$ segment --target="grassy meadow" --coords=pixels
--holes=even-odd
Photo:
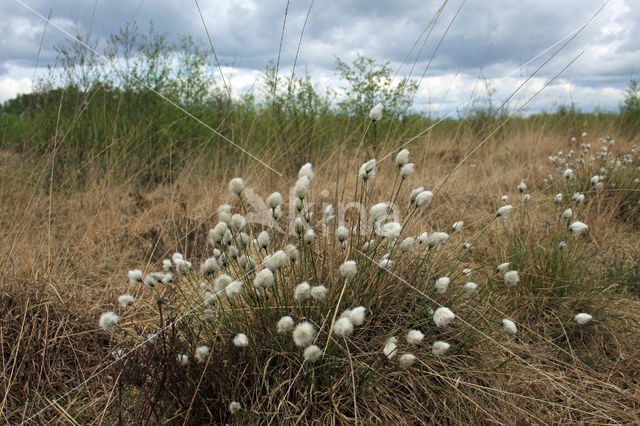
[[[640,197],[637,113],[583,113],[574,108],[523,116],[512,107],[492,108],[490,103],[472,103],[456,118],[440,119],[410,112],[412,83],[390,86],[391,69],[365,58],[340,66],[349,91],[346,100],[321,90],[307,77],[277,77],[268,66],[259,90],[276,96],[229,99],[219,81],[213,91],[200,63],[207,55],[185,38],[178,66],[162,39],[149,37],[144,56],[134,56],[118,77],[97,59],[79,61],[77,51],[62,52],[67,64],[83,63],[82,74],[68,74],[62,88],[42,86],[37,92],[6,102],[0,115],[0,334],[2,378],[0,410],[3,423],[140,424],[287,424],[291,423],[442,424],[640,423]],[[372,122],[368,111],[379,99],[386,105],[381,118]],[[180,104],[210,129],[165,101],[159,94]]]

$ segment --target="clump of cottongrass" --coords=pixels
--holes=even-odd
[[[504,330],[510,334],[514,335],[517,334],[517,327],[515,323],[511,320],[507,318],[503,318],[501,323]]]
[[[206,345],[202,345],[197,347],[194,354],[194,358],[199,362],[197,363],[202,363],[206,361],[209,356],[210,352],[210,348]]]
[[[249,340],[246,334],[242,333],[237,333],[233,340],[233,342],[234,346],[239,347],[244,347],[248,346],[249,342]]]
[[[421,331],[414,329],[412,329],[407,333],[406,340],[409,345],[416,345],[420,344],[423,340],[424,339],[424,335]]]
[[[316,330],[313,324],[307,321],[304,321],[296,326],[293,331],[293,337],[294,343],[298,346],[303,347],[307,347],[312,343],[316,336]]]
[[[444,341],[435,341],[432,345],[432,353],[435,355],[440,356],[447,352],[450,348],[450,344]]]
[[[135,302],[135,297],[130,294],[123,294],[118,297],[118,302],[120,306],[124,309],[128,308],[130,306]]]
[[[448,277],[441,277],[436,280],[435,285],[436,291],[440,294],[444,294],[447,290],[450,283],[450,278]]]
[[[101,315],[99,320],[99,324],[101,328],[108,332],[112,332],[119,322],[120,318],[115,312],[109,311],[111,312],[106,312]]]
[[[328,293],[328,289],[323,285],[319,285],[317,286],[313,286],[310,291],[310,294],[312,298],[318,301],[320,301],[326,299]]]
[[[295,323],[292,317],[290,316],[284,316],[278,321],[276,326],[278,334],[285,334],[290,332],[294,329]]]
[[[408,369],[409,368],[415,363],[416,359],[415,355],[414,355],[410,353],[406,353],[399,356],[399,359],[398,359],[400,367],[404,369]]]
[[[303,352],[303,356],[306,361],[311,363],[315,362],[321,358],[322,356],[322,352],[321,348],[316,345],[309,345]]]
[[[574,321],[580,325],[585,325],[591,321],[593,317],[590,314],[586,313],[579,313],[574,317]]]
[[[357,273],[357,269],[356,262],[354,261],[346,261],[339,267],[339,271],[342,276],[346,279],[348,279],[352,277]]]
[[[504,273],[504,281],[507,287],[514,287],[518,284],[520,280],[518,271],[516,270],[512,270]]]
[[[449,308],[445,307],[438,307],[433,314],[433,319],[437,327],[443,327],[449,324],[455,319],[455,315]]]
[[[580,235],[588,230],[588,226],[582,222],[578,221],[574,221],[569,227],[569,231],[576,235]]]
[[[294,299],[297,301],[303,301],[308,300],[311,296],[311,287],[308,282],[304,281],[296,286],[294,290]]]
[[[232,179],[231,180],[229,184],[229,189],[232,194],[239,196],[244,191],[245,187],[245,185],[243,179],[237,177]]]
[[[240,411],[242,408],[241,404],[239,402],[235,401],[234,401],[229,404],[228,409],[231,415],[232,414],[233,415]]]
[[[385,356],[389,359],[391,359],[396,355],[397,351],[397,338],[393,336],[392,337],[388,339],[383,348],[383,352]]]
[[[375,122],[379,121],[382,117],[383,109],[383,104],[381,103],[377,103],[370,111],[369,116],[372,121]]]
[[[337,320],[334,324],[333,329],[332,329],[335,334],[340,337],[347,337],[352,334],[354,329],[353,324],[350,319],[351,318],[343,317]]]
[[[135,284],[144,282],[143,281],[143,271],[139,269],[134,269],[136,270],[132,270],[128,271],[128,277],[130,284]]]

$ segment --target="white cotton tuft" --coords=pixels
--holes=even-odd
[[[408,163],[403,166],[400,171],[402,179],[406,179],[410,177],[415,171],[415,167],[413,163]]]
[[[386,203],[380,203],[376,204],[371,207],[369,212],[374,221],[381,221],[387,218],[389,211],[389,205]]]
[[[143,279],[143,271],[139,269],[134,269],[136,270],[132,270],[128,271],[128,277],[130,284],[142,283]]]
[[[289,258],[291,262],[298,260],[299,256],[299,251],[295,245],[291,244],[290,244],[285,248],[285,252]]]
[[[353,332],[354,328],[352,323],[349,318],[344,317],[338,319],[334,324],[333,331],[337,336],[342,337],[346,337],[350,336]]]
[[[99,324],[101,328],[108,332],[112,331],[117,325],[120,319],[120,318],[115,312],[109,311],[111,312],[106,312],[101,315],[99,320]]]
[[[343,226],[339,226],[336,230],[335,236],[338,241],[342,242],[346,240],[350,234],[349,230],[345,227]]]
[[[561,216],[562,218],[568,221],[572,218],[573,214],[573,212],[571,208],[569,208],[564,211],[563,212]]]
[[[130,294],[123,294],[118,297],[118,302],[120,306],[124,309],[129,307],[130,306],[135,302],[135,297]]]
[[[455,319],[455,315],[449,308],[445,307],[440,307],[436,309],[433,315],[433,319],[437,327],[442,327],[447,325]]]
[[[320,286],[313,286],[311,289],[310,293],[312,298],[318,301],[320,301],[326,299],[328,293],[328,289],[323,285],[318,285]]]
[[[444,294],[447,290],[450,283],[450,278],[446,277],[441,277],[436,280],[435,285],[436,291],[440,294]]]
[[[406,149],[402,149],[395,157],[395,161],[398,167],[402,167],[409,163],[409,159],[410,151]]]
[[[240,281],[233,281],[228,285],[226,286],[225,291],[227,295],[227,297],[232,298],[233,298],[240,294],[242,290],[242,282]]]
[[[450,344],[444,341],[435,341],[432,345],[432,353],[435,355],[440,356],[447,352],[450,348]]]
[[[364,306],[359,306],[353,309],[352,309],[349,315],[349,319],[354,326],[361,326],[364,322],[365,321],[366,309]]]
[[[385,356],[389,359],[393,358],[396,355],[397,351],[397,339],[396,337],[392,337],[388,339],[383,348],[383,352]]]
[[[301,176],[297,181],[294,187],[294,193],[298,199],[303,200],[308,194],[310,187],[310,179],[306,176]]]
[[[524,193],[526,191],[527,187],[524,178],[517,187],[517,189],[520,191],[518,192]]]
[[[575,322],[579,324],[580,325],[584,325],[588,323],[593,319],[592,315],[585,313],[578,313],[574,318]]]
[[[234,346],[239,347],[244,347],[248,346],[249,342],[249,340],[246,334],[242,333],[237,333],[233,340],[233,342]]]
[[[405,369],[409,368],[415,363],[416,359],[415,355],[408,353],[400,355],[398,360],[401,368]]]
[[[316,336],[316,330],[313,324],[307,321],[301,323],[296,326],[293,332],[293,337],[294,343],[298,346],[303,347],[307,347],[312,343]]]
[[[472,282],[467,282],[463,287],[463,291],[468,294],[473,292],[476,291],[477,287],[477,284]]]
[[[382,236],[392,241],[396,240],[400,234],[402,230],[402,226],[397,222],[391,222],[384,224],[381,228],[381,232]]]
[[[201,273],[205,276],[214,274],[217,271],[218,267],[218,263],[216,257],[212,257],[207,259],[202,263],[201,268]]]
[[[269,233],[267,231],[263,231],[258,235],[257,240],[258,245],[262,248],[266,248],[269,244],[271,240],[270,237]]]
[[[371,159],[363,164],[359,169],[358,176],[365,181],[371,178],[372,179],[376,177],[376,159]]]
[[[209,356],[210,352],[210,348],[205,345],[201,345],[203,346],[198,346],[195,351],[194,357],[198,362],[199,363],[204,363],[207,359]]]
[[[278,207],[282,204],[283,200],[283,198],[280,192],[274,192],[269,196],[267,197],[266,202],[269,207],[273,209],[277,208]]]
[[[568,168],[563,172],[563,176],[567,179],[571,179],[573,177],[574,173],[572,169]]]
[[[189,365],[189,356],[185,354],[180,354],[178,355],[177,356],[177,360],[182,367]]]
[[[421,331],[414,329],[412,329],[407,333],[406,340],[409,345],[416,345],[420,344],[423,340],[424,339],[424,335]]]
[[[588,226],[582,222],[578,221],[574,221],[569,227],[569,231],[575,234],[576,235],[580,235],[588,230]]]
[[[284,334],[292,331],[295,325],[295,323],[292,317],[290,316],[283,316],[277,323],[277,330],[278,334]]]
[[[464,224],[464,221],[456,221],[452,226],[452,232],[454,232],[458,231],[463,228]]]
[[[228,409],[231,415],[232,414],[233,415],[240,411],[242,408],[241,404],[239,402],[235,401],[234,401],[229,404]]]
[[[303,177],[307,177],[311,182],[314,179],[315,175],[313,168],[311,163],[305,163],[299,170],[298,176],[299,178]]]
[[[305,281],[296,286],[294,290],[294,299],[298,301],[303,301],[308,300],[311,296],[311,287],[308,282]]]
[[[321,348],[316,345],[309,345],[303,352],[303,356],[306,361],[311,363],[316,361],[320,359],[322,356],[322,352]]]
[[[313,229],[307,229],[304,234],[304,235],[303,239],[305,243],[310,244],[312,244],[315,240],[316,235]]]
[[[383,109],[383,104],[381,103],[377,103],[370,111],[369,116],[372,121],[375,122],[379,121],[382,117]]]
[[[417,239],[420,244],[424,244],[428,242],[428,240],[429,234],[426,232],[421,232],[417,237]]]
[[[563,198],[563,194],[561,193],[559,193],[555,195],[554,200],[555,203],[559,203],[562,202]]]
[[[512,206],[510,205],[506,205],[499,208],[496,215],[498,217],[506,217],[508,213],[512,210]]]
[[[406,237],[399,245],[399,248],[403,253],[412,252],[415,244],[415,241],[413,237]]]
[[[435,232],[428,236],[427,241],[428,245],[430,248],[442,246],[448,241],[449,236],[447,233],[443,232]]]
[[[504,318],[501,323],[504,330],[513,335],[517,334],[517,328],[515,323],[511,320],[507,318]]]
[[[510,263],[508,261],[497,266],[497,271],[500,273],[502,273],[506,271],[506,270],[510,265]]]
[[[214,280],[214,292],[219,293],[225,289],[233,280],[233,279],[230,275],[226,274],[223,274],[219,276]]]
[[[412,204],[416,201],[416,197],[421,193],[425,191],[425,188],[421,186],[421,187],[416,188],[411,191],[409,197],[411,205]]]
[[[271,287],[275,282],[273,273],[270,269],[266,268],[261,270],[257,273],[253,281],[254,287],[258,289]]]
[[[416,206],[420,208],[429,206],[433,199],[434,195],[431,191],[426,190],[418,194],[415,199]]]
[[[238,196],[244,191],[245,187],[244,181],[240,178],[232,178],[229,184],[229,189],[234,195],[238,195]]]
[[[519,274],[517,270],[512,270],[504,273],[504,281],[507,287],[514,287],[519,283],[520,279]]]
[[[525,203],[529,202],[531,198],[531,195],[529,194],[524,194],[522,198],[522,201]]]
[[[354,261],[345,261],[339,268],[339,272],[344,278],[348,279],[352,277],[357,274],[357,269],[356,262]]]
[[[466,268],[462,270],[462,274],[466,276],[470,276],[472,271],[470,268]]]
[[[232,217],[231,223],[234,228],[239,231],[243,229],[246,225],[246,219],[240,214],[233,214]]]

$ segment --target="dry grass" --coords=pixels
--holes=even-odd
[[[98,313],[111,309],[118,295],[126,291],[136,295],[142,291],[126,283],[125,271],[146,261],[153,264],[179,250],[193,260],[205,258],[207,230],[215,223],[216,206],[230,200],[226,187],[227,178],[241,174],[252,190],[262,195],[293,185],[294,175],[279,180],[255,163],[243,169],[188,170],[176,182],[142,194],[132,184],[97,182],[81,191],[49,191],[44,183],[51,165],[32,162],[14,153],[4,152],[0,160],[1,191],[0,342],[2,349],[2,417],[6,423],[16,423],[36,415],[34,422],[110,423],[118,420],[118,385],[111,368],[84,383],[111,361],[108,335],[97,329]],[[495,423],[518,424],[573,423],[640,423],[640,314],[640,304],[615,277],[596,299],[603,319],[587,333],[566,327],[572,301],[541,312],[534,322],[522,317],[520,337],[499,345],[486,339],[451,360],[425,363],[408,374],[381,364],[375,385],[358,390],[354,409],[353,377],[345,375],[325,392],[303,386],[298,376],[287,376],[275,384],[265,376],[263,385],[271,397],[246,408],[239,422],[393,423]],[[535,207],[528,223],[539,226],[553,214],[552,193],[542,181],[550,169],[546,156],[569,148],[566,136],[530,130],[488,141],[449,177],[448,173],[480,142],[472,138],[431,140],[428,135],[411,144],[412,160],[418,167],[409,184],[435,188],[437,202],[419,222],[427,231],[447,229],[460,217],[470,229],[478,232],[499,206],[502,193],[517,199],[516,184],[525,177]],[[591,242],[599,254],[592,261],[594,282],[603,278],[595,273],[613,252],[640,256],[637,228],[617,218],[615,209],[605,202],[592,202],[581,215],[589,220]],[[351,199],[355,186],[353,171],[365,158],[364,150],[344,147],[312,160],[317,176],[312,191],[329,190],[328,202]],[[501,258],[504,248],[490,239],[476,241],[476,261],[489,263]],[[393,178],[383,171],[369,194],[375,199]],[[362,372],[362,353],[350,353],[346,371]],[[501,306],[480,305],[464,308],[480,317]],[[616,150],[630,147],[633,141],[619,141]],[[380,153],[390,152],[391,143],[379,148]],[[168,422],[179,423],[184,411]]]

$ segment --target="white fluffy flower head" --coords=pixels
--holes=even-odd
[[[229,184],[229,189],[233,194],[238,196],[244,191],[245,187],[245,185],[243,180],[244,179],[236,177],[238,178],[232,178]]]
[[[300,323],[294,328],[293,337],[294,343],[298,346],[302,347],[306,347],[313,343],[316,336],[316,330],[313,324],[307,321]]]
[[[99,320],[99,324],[101,328],[108,332],[113,331],[119,322],[120,318],[115,312],[109,311],[111,312],[106,312],[101,315]]]
[[[445,307],[440,307],[436,309],[433,315],[433,319],[437,327],[442,327],[447,325],[455,319],[455,315],[449,308]]]

